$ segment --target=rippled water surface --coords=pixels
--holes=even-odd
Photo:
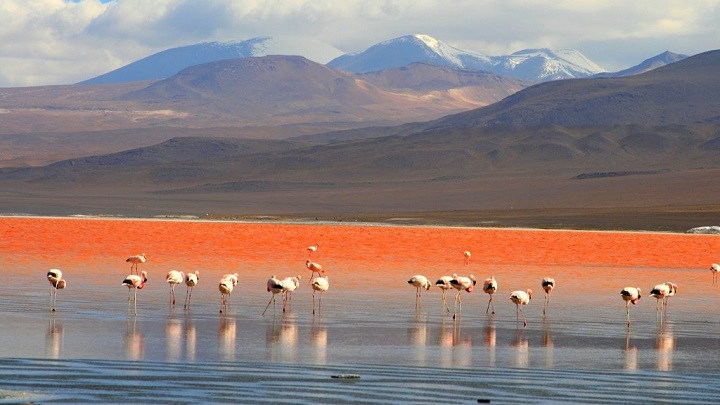
[[[713,403],[720,393],[720,320],[717,311],[720,287],[713,287],[709,264],[720,259],[720,237],[703,235],[407,227],[75,219],[5,218],[0,219],[0,274],[3,280],[0,301],[0,402],[74,403],[81,402],[128,403],[268,402],[275,403],[478,403],[556,402],[611,403],[630,400],[675,403]],[[434,287],[416,301],[414,288],[405,283],[410,276],[422,273],[432,280],[453,273],[476,276],[480,283],[491,274],[499,281],[495,315],[485,314],[488,297],[478,286],[472,293],[462,292],[462,309],[456,321],[442,311],[440,290]],[[138,316],[128,310],[127,289],[120,284],[130,269],[124,258],[144,251],[149,261],[139,266],[150,274],[147,286],[138,293]],[[315,316],[305,247],[319,242],[320,248],[311,257],[324,266],[332,284]],[[270,276],[303,276],[285,314],[280,303],[261,315],[271,295],[264,286]],[[182,308],[186,287],[177,286],[178,305],[171,308],[165,274],[172,269],[202,272],[188,311]],[[649,289],[665,280],[679,284],[678,295],[670,298],[667,316],[659,319]],[[58,292],[58,312],[50,312],[49,285],[44,276],[49,268],[62,268],[69,287]],[[220,315],[219,278],[226,273],[239,273],[240,282],[231,296],[229,312]],[[516,320],[516,306],[507,298],[512,290],[533,288],[534,298],[525,309],[527,328]],[[626,286],[642,287],[644,297],[631,310],[632,325],[626,326],[625,306],[618,292]],[[549,315],[542,316],[543,293],[539,281],[546,276],[554,276],[558,285],[551,297]],[[463,264],[464,250],[472,251],[470,264]]]

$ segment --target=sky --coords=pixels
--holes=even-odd
[[[361,51],[381,41],[411,34],[426,34],[460,49],[490,55],[504,55],[528,48],[575,49],[608,71],[622,70],[667,50],[690,55],[720,48],[720,0],[332,0],[0,0],[0,87],[70,84],[94,77],[166,49],[209,41],[241,41],[260,36],[289,36],[323,41],[345,52]]]

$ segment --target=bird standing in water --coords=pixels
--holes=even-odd
[[[513,291],[510,296],[511,301],[516,304],[516,318],[519,322],[518,316],[517,318],[518,313],[522,315],[524,326],[526,328],[527,324],[522,307],[522,306],[526,305],[530,302],[533,293],[531,289],[526,290],[528,291],[520,291],[522,290]]]
[[[620,294],[623,299],[626,303],[627,323],[629,327],[630,324],[629,306],[631,302],[634,306],[638,302],[641,297],[641,289],[637,287],[626,287],[621,290]]]
[[[62,271],[58,269],[52,269],[48,271],[47,276],[48,281],[50,282],[52,287],[50,291],[50,301],[51,311],[54,312],[56,311],[57,290],[66,288],[67,283],[62,277]]]
[[[133,269],[135,272],[135,274],[138,274],[138,270],[137,266],[141,263],[145,263],[147,259],[145,253],[140,253],[142,254],[131,256],[125,260],[127,261],[125,262],[130,262],[131,264],[131,270],[130,274],[133,274]]]
[[[171,306],[174,306],[176,302],[176,299],[174,290],[176,285],[184,282],[185,277],[184,273],[176,270],[170,270],[166,276],[166,281],[170,286],[170,290]]]
[[[495,311],[493,301],[493,294],[498,290],[498,284],[494,277],[490,277],[485,280],[483,284],[483,291],[489,295],[489,300],[488,305],[486,309],[486,315],[492,305],[492,314],[495,314]]]
[[[192,291],[197,284],[199,280],[200,272],[196,271],[193,273],[189,273],[185,276],[186,292],[186,296],[185,301],[184,308],[189,308],[190,301],[192,293]]]
[[[128,308],[130,304],[130,291],[133,290],[134,292],[134,312],[137,316],[137,290],[143,289],[148,279],[146,271],[142,271],[139,275],[135,275],[131,274],[126,277],[122,284],[128,288]]]
[[[548,277],[544,277],[541,283],[542,287],[545,292],[545,298],[543,310],[543,315],[546,315],[549,305],[550,295],[556,284],[555,279]]]

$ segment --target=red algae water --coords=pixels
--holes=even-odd
[[[718,297],[720,288],[713,285],[710,264],[720,260],[719,236],[640,232],[607,232],[388,226],[365,224],[252,223],[205,221],[0,217],[0,275],[2,279],[0,349],[0,400],[32,402],[155,402],[160,386],[173,388],[167,402],[192,402],[397,403],[557,401],[607,403],[633,398],[690,403],[710,403],[720,392],[706,381],[720,377]],[[433,287],[418,298],[407,280],[418,273],[433,281],[444,275],[474,276],[479,284],[490,275],[498,280],[494,315],[485,313],[489,297],[479,288],[459,294],[461,305],[455,305],[456,290],[448,292],[450,314],[443,309],[440,289]],[[138,316],[128,308],[128,289],[120,284],[131,269],[125,258],[145,252],[148,261],[138,266],[149,274],[147,286],[138,292]],[[269,277],[301,276],[301,283],[283,313],[281,297],[274,306],[265,284]],[[183,308],[185,285],[176,286],[178,304],[171,306],[167,271],[201,272],[188,309]],[[327,293],[313,297],[306,259],[322,264],[331,286]],[[62,269],[68,288],[58,291],[57,311],[51,313],[46,272],[52,268]],[[651,288],[662,281],[678,283],[678,295],[669,298],[666,312],[657,312]],[[237,273],[240,281],[231,295],[229,311],[220,315],[219,279],[226,273]],[[511,290],[534,290],[531,303],[523,309],[529,325],[524,328],[509,297]],[[630,326],[619,290],[627,286],[642,288],[641,302],[630,306]],[[558,283],[550,298],[548,315],[542,315],[544,295],[539,282],[548,275]],[[177,381],[194,378],[202,383],[184,386]],[[64,385],[56,384],[59,375],[69,375]],[[456,386],[455,393],[447,394],[446,385]],[[465,265],[463,251],[473,253]],[[354,377],[350,383],[334,377]],[[318,243],[315,253],[305,249]]]

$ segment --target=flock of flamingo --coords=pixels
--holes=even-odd
[[[128,257],[125,261],[131,264],[130,274],[123,280],[122,285],[128,287],[128,309],[133,304],[134,315],[137,315],[137,291],[143,289],[148,279],[146,270],[138,272],[138,265],[147,262],[147,255],[143,253]],[[170,286],[170,300],[171,306],[176,305],[175,286],[184,282],[187,288],[184,305],[185,310],[189,308],[193,289],[197,284],[200,278],[200,272],[196,271],[188,274],[175,270],[170,270],[166,276],[166,281]],[[267,282],[267,291],[272,293],[272,297],[262,314],[264,315],[271,303],[275,302],[276,295],[281,293],[283,301],[283,312],[285,312],[287,303],[291,298],[291,294],[300,284],[301,276],[287,277],[279,281],[274,274]],[[308,258],[305,265],[311,272],[311,279],[310,283],[313,290],[313,314],[316,314],[315,293],[320,293],[316,310],[320,311],[323,293],[329,289],[328,277],[320,274],[324,272],[321,265]],[[229,303],[229,297],[238,282],[238,273],[223,275],[220,279],[218,286],[221,296],[220,313],[227,312]],[[50,269],[47,274],[47,279],[51,283],[50,300],[51,311],[56,312],[57,290],[65,289],[67,284],[60,269]],[[318,249],[319,243],[306,248],[310,255]]]
[[[450,308],[447,302],[447,293],[453,287],[456,291],[453,319],[457,319],[461,312],[462,306],[461,291],[472,292],[477,282],[473,274],[467,277],[454,274],[450,276],[442,276],[434,284],[442,290],[441,298],[444,311],[450,313]],[[126,258],[126,262],[131,263],[131,273],[121,283],[128,288],[128,308],[133,302],[135,315],[137,315],[137,290],[143,289],[147,280],[147,271],[138,272],[138,264],[145,263],[148,257],[143,253]],[[301,275],[293,276],[280,279],[273,275],[267,281],[267,291],[272,293],[271,298],[262,314],[264,315],[272,303],[275,312],[276,296],[281,294],[284,313],[293,291],[300,285]],[[170,286],[171,305],[175,305],[176,301],[174,288],[178,284],[184,283],[187,287],[184,308],[189,308],[193,288],[197,285],[200,277],[200,271],[186,274],[176,270],[170,270],[166,276],[166,281]],[[310,282],[313,292],[313,314],[316,314],[315,293],[320,292],[317,309],[319,312],[323,293],[329,289],[329,281],[321,265],[308,258],[305,266],[311,271]],[[676,294],[678,286],[670,281],[653,286],[649,294],[657,299],[656,314],[662,318],[667,313],[668,299]],[[228,299],[238,281],[238,273],[222,275],[218,287],[221,294],[220,314],[228,310]],[[67,283],[59,269],[50,269],[47,274],[47,278],[51,284],[50,299],[51,311],[56,311],[57,290],[66,289]],[[516,316],[518,323],[521,315],[525,328],[527,323],[522,307],[529,304],[533,294],[532,289],[512,291],[509,298],[516,306]],[[627,324],[630,325],[630,304],[636,305],[641,297],[641,289],[637,287],[626,287],[621,290],[620,294],[626,305]],[[483,281],[482,289],[489,297],[486,313],[496,314],[492,297],[498,290],[498,282],[493,276]],[[422,289],[429,290],[432,284],[425,275],[415,275],[406,282],[416,288],[416,303],[421,297]],[[541,286],[545,293],[543,316],[547,315],[551,293],[557,284],[552,277],[544,277],[541,282]],[[720,271],[720,264],[712,263],[711,268],[713,285],[717,285],[717,276]],[[319,243],[306,248],[310,256],[318,249]],[[469,264],[471,253],[467,250],[463,254],[465,264]]]

